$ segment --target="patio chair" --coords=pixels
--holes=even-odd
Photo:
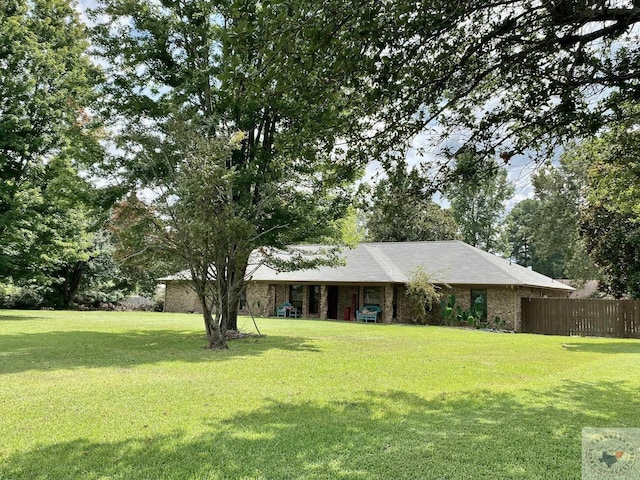
[[[277,308],[277,312],[276,310],[277,317],[287,317],[290,310],[291,310],[292,306],[293,305],[288,302],[284,302],[279,306]]]
[[[378,318],[381,313],[381,309],[379,306],[365,305],[360,309],[356,311],[356,321],[362,321],[367,323],[371,321],[375,323],[378,323]]]

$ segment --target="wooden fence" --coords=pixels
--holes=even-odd
[[[628,338],[640,338],[640,301],[628,300],[597,300],[575,299],[537,298],[532,299],[522,298],[522,332],[543,334],[562,335],[594,336]]]

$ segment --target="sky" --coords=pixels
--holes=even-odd
[[[534,197],[534,190],[532,184],[532,177],[540,167],[532,158],[524,155],[515,155],[506,166],[508,177],[515,189],[514,195],[505,207],[507,211],[522,200]],[[412,167],[420,164],[424,162],[436,163],[436,148],[426,148],[427,152],[423,154],[419,153],[417,148],[413,147],[408,150],[406,158],[409,166]],[[381,165],[378,161],[372,161],[366,169],[363,181],[368,182],[375,181],[383,172]],[[436,197],[436,201],[445,207],[449,207],[447,201]],[[424,145],[419,134],[414,141],[414,145]]]

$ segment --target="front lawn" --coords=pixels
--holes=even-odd
[[[640,427],[640,341],[491,333],[438,327],[390,326],[288,319],[257,319],[265,337],[232,341],[230,351],[205,351],[202,319],[197,315],[134,313],[0,311],[0,479],[177,479],[259,478],[396,479],[580,479],[582,427]],[[251,319],[241,318],[241,329],[252,330]]]

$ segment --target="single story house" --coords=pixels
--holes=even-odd
[[[501,317],[509,328],[519,331],[521,323],[521,299],[536,297],[568,297],[574,288],[460,241],[437,241],[432,242],[395,242],[363,243],[352,249],[344,249],[340,254],[344,264],[336,267],[323,266],[315,269],[279,272],[265,265],[252,266],[245,297],[240,305],[240,311],[260,316],[275,316],[278,306],[287,302],[297,309],[303,318],[334,319],[353,320],[356,310],[364,306],[378,306],[381,310],[380,321],[384,323],[412,323],[413,319],[410,303],[405,293],[407,284],[418,268],[422,268],[436,285],[448,286],[462,308],[468,309],[479,296],[486,306],[488,318]],[[165,311],[176,312],[199,311],[198,302],[188,283],[180,275],[160,280],[166,283],[165,300]],[[314,246],[300,247],[313,250]]]

